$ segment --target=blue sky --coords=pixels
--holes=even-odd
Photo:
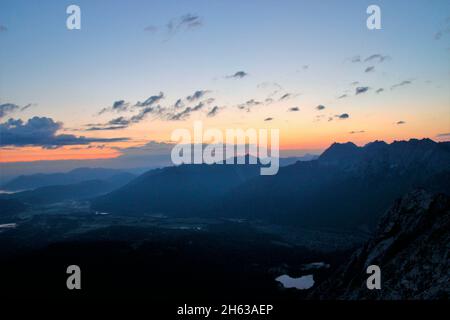
[[[0,2],[0,24],[5,28],[0,34],[0,103],[12,103],[22,106],[32,103],[32,107],[22,112],[12,113],[7,116],[25,121],[32,116],[46,117],[65,123],[61,129],[76,135],[89,123],[106,123],[118,114],[97,115],[100,110],[121,99],[132,104],[164,91],[164,103],[168,105],[199,90],[208,90],[216,105],[222,110],[214,119],[207,119],[204,114],[193,114],[186,122],[201,118],[216,126],[246,125],[251,126],[274,126],[283,130],[281,144],[291,148],[322,148],[336,140],[354,140],[363,144],[376,138],[388,140],[416,137],[431,137],[450,132],[450,31],[450,1],[255,1],[6,1]],[[164,141],[180,123],[151,118],[122,130],[91,132],[96,137],[128,137],[141,143],[152,140]],[[291,99],[254,109],[250,112],[237,111],[236,106],[252,99],[263,101],[276,89],[275,84],[280,87],[278,94],[292,93]],[[66,8],[70,3],[81,6],[82,29],[71,31],[66,29]],[[367,30],[366,25],[366,9],[371,3],[381,7],[382,30]],[[188,14],[199,18],[201,25],[171,33],[167,29],[168,23]],[[360,56],[362,60],[375,54],[387,57],[385,61],[351,62],[351,57]],[[349,120],[328,124],[325,120],[344,113],[350,114]],[[248,75],[241,79],[226,78],[238,71],[245,71]],[[355,96],[356,86],[369,87],[367,93]],[[300,109],[296,119],[285,110],[295,106]],[[322,119],[315,108],[320,104],[327,106]],[[394,124],[400,121],[406,122],[401,130]],[[364,131],[365,135],[348,135],[355,131]],[[269,117],[274,118],[270,124],[263,121]],[[374,72],[364,72],[369,67],[374,67]],[[383,93],[375,94],[378,88],[384,88]],[[406,81],[408,85],[394,86]],[[439,30],[443,35],[436,39]],[[337,99],[345,94],[347,98]]]

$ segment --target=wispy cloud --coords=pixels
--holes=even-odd
[[[193,94],[186,97],[186,100],[190,102],[193,102],[198,100],[204,97],[210,91],[206,90],[198,90],[193,93]]]
[[[271,121],[274,119],[272,117],[268,117],[263,120],[265,121]]]
[[[122,112],[128,110],[129,104],[130,103],[123,101],[125,100],[117,100],[111,106],[103,108],[99,113],[99,115],[103,114],[107,112]]]
[[[406,122],[402,120],[401,121],[397,121],[396,123],[397,125],[401,125],[406,124]]]
[[[215,117],[219,111],[221,109],[217,106],[214,106],[207,114],[208,117]]]
[[[368,62],[375,61],[379,63],[381,63],[385,61],[386,60],[390,59],[390,57],[386,55],[378,54],[374,54],[364,59],[364,62]]]
[[[32,104],[28,104],[22,107],[19,106],[19,105],[12,103],[3,103],[5,104],[0,104],[0,119],[8,114],[18,111],[24,111],[34,105]]]
[[[142,107],[151,106],[156,103],[158,103],[160,100],[164,98],[164,94],[165,93],[161,92],[157,95],[155,95],[151,96],[144,101],[142,102],[138,101],[135,105],[135,106]]]
[[[226,78],[241,79],[247,76],[249,76],[247,75],[249,74],[244,71],[238,71],[236,72],[232,75],[226,76]]]
[[[380,88],[375,91],[377,94],[378,94],[384,91],[384,89],[382,88]]]
[[[203,22],[201,17],[197,15],[189,13],[173,19],[166,25],[168,33],[173,34],[184,30],[188,30],[199,27],[203,25]]]
[[[364,130],[360,130],[358,131],[350,131],[349,134],[358,134],[365,133],[365,131]]]
[[[395,84],[391,86],[391,90],[396,89],[396,88],[404,86],[409,85],[413,82],[409,80],[404,80],[406,81],[403,81],[399,83]]]
[[[375,67],[374,66],[370,66],[366,68],[364,72],[367,73],[373,72],[375,69]]]
[[[250,111],[251,108],[255,106],[261,105],[263,103],[254,99],[250,99],[244,103],[238,105],[237,107],[240,109],[247,109],[247,111]]]
[[[362,86],[364,87],[357,87],[355,90],[355,95],[357,95],[362,94],[367,92],[370,88],[366,86]]]

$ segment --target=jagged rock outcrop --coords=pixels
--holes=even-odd
[[[315,299],[431,299],[449,299],[450,292],[450,196],[442,194],[432,194],[423,190],[415,190],[396,201],[381,219],[377,230],[373,238],[353,254],[348,264],[342,267],[329,279],[324,282],[311,293],[310,298]],[[368,265],[378,265],[381,269],[381,290],[368,290],[365,282],[369,276],[366,272]]]

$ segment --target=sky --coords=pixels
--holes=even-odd
[[[450,138],[450,2],[446,0],[382,1],[329,0],[315,1],[215,0],[193,1],[16,1],[1,0],[0,5],[0,154],[0,162],[11,164],[22,162],[120,158],[138,150],[151,153],[170,145],[171,132],[178,128],[192,128],[193,121],[201,120],[207,128],[275,128],[280,130],[280,146],[284,154],[318,153],[334,142],[352,141],[361,146],[373,140],[391,141],[425,137],[444,142]],[[81,7],[81,30],[68,30],[66,9],[71,3]],[[366,8],[373,3],[381,8],[381,30],[368,30]]]

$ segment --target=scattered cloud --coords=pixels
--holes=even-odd
[[[364,72],[367,73],[373,72],[375,69],[375,67],[374,66],[370,66],[366,68]]]
[[[168,115],[168,120],[176,121],[180,120],[184,120],[188,118],[190,115],[192,113],[196,111],[203,109],[206,104],[205,102],[201,102],[196,105],[197,106],[191,107],[186,107],[183,111],[173,114]]]
[[[13,103],[3,103],[5,104],[0,104],[0,118],[1,118],[7,115],[16,111],[24,111],[34,105],[32,104],[28,104],[22,107],[19,106]]]
[[[0,118],[4,117],[5,115],[15,111],[19,109],[19,106],[15,104],[11,103],[3,103],[5,104],[0,104]]]
[[[353,63],[357,63],[361,62],[361,56],[359,55],[357,55],[351,58],[350,59],[351,62]]]
[[[343,94],[336,99],[343,99],[349,96],[347,94]]]
[[[399,121],[395,123],[398,125],[402,125],[407,123],[404,121]]]
[[[355,95],[363,94],[363,93],[367,92],[370,88],[366,86],[364,87],[356,87],[355,91]]]
[[[381,63],[390,58],[389,56],[380,54],[374,54],[364,59],[364,62],[368,62],[375,61],[379,63]]]
[[[384,91],[384,89],[382,88],[380,88],[375,91],[377,94],[378,94]]]
[[[448,34],[450,34],[450,16],[445,19],[445,20],[442,28],[435,33],[434,38],[435,40],[439,40],[444,36]]]
[[[174,34],[179,32],[180,31],[188,30],[202,26],[203,24],[202,18],[197,15],[191,14],[186,14],[179,17],[172,19],[167,25],[167,30],[169,34]]]
[[[255,106],[263,104],[261,102],[254,99],[250,99],[244,103],[238,105],[237,107],[240,109],[247,109],[247,111],[250,111],[250,108]]]
[[[120,126],[96,126],[90,127],[84,131],[109,131],[114,130],[123,129],[127,128],[127,125],[124,125]]]
[[[184,103],[183,103],[182,99],[178,99],[175,103],[174,105],[174,109],[175,107],[176,109],[184,107]]]
[[[164,94],[165,93],[161,92],[157,95],[150,96],[149,98],[148,98],[143,102],[138,101],[135,105],[135,106],[142,107],[151,106],[156,103],[157,103],[162,99],[164,98]]]
[[[396,88],[408,85],[412,83],[412,81],[408,80],[404,80],[406,81],[403,81],[399,83],[395,84],[391,86],[391,90],[395,89]]]
[[[359,84],[359,82],[357,81],[355,81],[350,84],[353,86],[355,86]]]
[[[249,76],[247,75],[249,74],[244,71],[238,71],[232,75],[226,76],[226,78],[241,79],[247,76]]]
[[[280,101],[287,99],[291,97],[291,94],[289,93],[287,93],[283,95],[279,98],[279,102]]]
[[[318,110],[324,110],[326,107],[323,105],[319,105],[315,108]]]
[[[335,115],[336,118],[341,119],[348,119],[350,117],[349,114],[345,113],[339,115]]]
[[[450,133],[440,133],[442,134],[437,134],[436,137],[441,138],[445,138],[450,137]]]
[[[215,117],[220,109],[218,106],[214,106],[207,114],[207,117]]]
[[[62,129],[63,125],[61,122],[55,122],[52,118],[42,117],[34,117],[25,122],[19,119],[10,119],[0,125],[0,129],[1,137],[0,146],[40,146],[44,148],[53,148],[68,145],[86,145],[95,142],[111,142],[126,141],[130,139],[126,138],[92,138],[81,136],[77,136],[70,134],[57,134],[57,131]]]
[[[125,100],[116,100],[112,105],[112,106],[104,108],[99,112],[99,116],[100,115],[107,112],[122,112],[128,110],[129,104],[130,103],[123,101]]]
[[[292,107],[287,110],[290,112],[296,112],[300,111],[299,107]]]
[[[356,134],[365,133],[365,131],[364,130],[360,130],[358,131],[350,131],[349,134]]]
[[[186,97],[186,100],[190,102],[193,102],[198,100],[204,97],[210,91],[206,90],[198,90],[193,93],[193,94]]]
[[[264,121],[271,121],[274,119],[271,117],[267,117],[269,118],[265,118]]]

